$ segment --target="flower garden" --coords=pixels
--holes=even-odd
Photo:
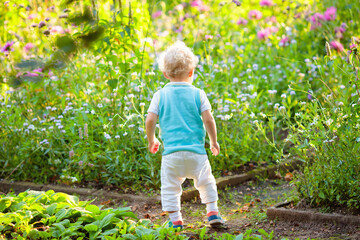
[[[243,166],[275,165],[294,157],[304,162],[302,171],[295,174],[292,182],[296,187],[296,198],[303,198],[311,205],[326,208],[343,207],[357,211],[360,207],[360,138],[359,23],[360,3],[351,0],[337,1],[281,0],[215,1],[197,0],[190,1],[100,0],[67,1],[51,0],[11,0],[0,3],[0,179],[72,186],[107,187],[123,193],[158,193],[160,188],[160,173],[161,153],[153,154],[147,151],[145,120],[151,98],[167,81],[158,67],[156,60],[160,53],[177,40],[181,40],[191,47],[200,60],[195,72],[194,85],[207,93],[217,125],[218,139],[221,149],[219,156],[208,154],[215,178],[240,172]],[[183,239],[182,235],[161,226],[154,226],[148,221],[139,221],[129,209],[104,209],[59,193],[47,192],[40,195],[26,192],[0,196],[0,238],[31,239]],[[254,235],[249,232],[237,237],[229,234],[218,239],[271,239],[270,234]]]

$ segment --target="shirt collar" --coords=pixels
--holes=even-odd
[[[164,86],[173,85],[193,85],[187,82],[170,82],[168,83]]]

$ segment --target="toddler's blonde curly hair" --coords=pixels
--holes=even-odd
[[[158,61],[159,67],[161,71],[167,73],[165,74],[171,78],[182,78],[186,76],[191,70],[195,68],[198,63],[198,57],[196,57],[190,48],[186,46],[184,42],[178,41],[172,45],[164,52],[159,56]]]

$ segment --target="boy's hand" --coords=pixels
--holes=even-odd
[[[148,147],[150,152],[154,154],[158,151],[160,145],[160,141],[159,143],[158,139],[154,138],[156,139],[152,142],[149,142]]]
[[[211,141],[210,146],[210,147],[212,154],[212,155],[217,156],[220,152],[220,147],[218,143],[217,142],[213,143]]]

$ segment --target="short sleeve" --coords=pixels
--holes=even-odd
[[[158,90],[154,95],[151,101],[150,105],[148,109],[148,112],[151,112],[157,115],[159,115],[159,105],[160,93]]]
[[[200,99],[201,103],[200,108],[201,113],[207,110],[211,110],[211,105],[207,97],[205,92],[202,90],[200,90]]]

